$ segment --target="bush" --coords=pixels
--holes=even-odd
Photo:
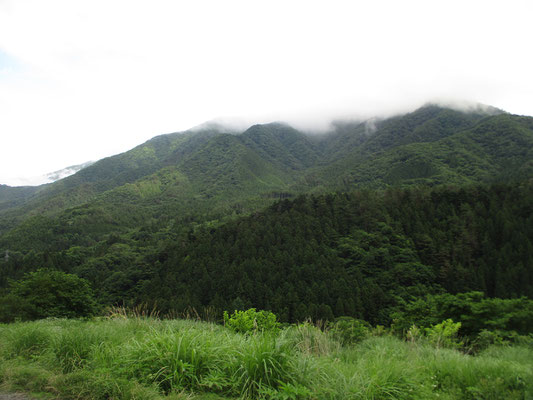
[[[278,330],[280,325],[277,321],[277,316],[273,313],[269,311],[257,311],[254,307],[245,311],[239,311],[235,310],[231,317],[227,311],[224,312],[224,322],[227,327],[236,332],[244,333],[269,332],[274,332]]]
[[[353,344],[361,341],[370,335],[370,325],[365,321],[348,317],[340,317],[335,320],[335,322],[327,324],[331,335],[343,345]]]
[[[452,348],[456,348],[461,347],[463,343],[458,341],[457,334],[461,326],[461,322],[454,323],[452,319],[448,319],[438,324],[434,325],[429,328],[426,328],[426,333],[428,340],[432,343],[438,348],[443,347]]]
[[[11,322],[16,319],[27,320],[43,319],[49,317],[66,318],[87,317],[95,314],[97,310],[96,303],[88,281],[75,275],[53,270],[40,269],[36,271],[26,274],[24,278],[11,284],[11,292],[2,299],[3,306],[0,310],[0,321]]]

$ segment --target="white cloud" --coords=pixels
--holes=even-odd
[[[188,128],[216,117],[237,117],[252,121],[285,120],[306,128],[325,125],[330,117],[364,115],[407,110],[434,98],[461,99],[486,103],[517,113],[533,115],[533,81],[530,76],[533,65],[533,54],[529,51],[533,28],[529,21],[533,8],[530,1],[440,1],[385,1],[363,2],[341,1],[194,1],[152,1],[2,0],[0,6],[0,144],[5,153],[0,162],[0,182],[15,174],[31,176],[126,150],[155,135]]]

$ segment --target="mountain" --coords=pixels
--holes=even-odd
[[[160,194],[164,203],[177,196],[182,201],[173,212],[188,213],[195,208],[211,209],[213,214],[221,213],[246,212],[268,204],[275,197],[292,196],[310,191],[349,190],[355,187],[385,187],[389,185],[429,184],[434,185],[447,183],[462,184],[524,178],[531,175],[532,118],[509,115],[494,109],[480,108],[464,112],[429,104],[411,113],[386,119],[347,123],[337,122],[329,134],[318,136],[307,135],[283,123],[255,125],[240,133],[225,130],[219,125],[207,124],[189,131],[158,136],[127,152],[101,160],[64,179],[37,188],[27,189],[4,188],[0,193],[0,233],[5,232],[30,216],[55,216],[72,207],[93,202],[116,202],[122,204],[127,192],[130,205],[135,204],[145,210],[146,188],[151,187],[153,201]]]
[[[43,186],[12,188],[0,185],[0,254],[9,253],[9,259],[0,260],[0,291],[9,281],[39,267],[58,268],[87,278],[97,290],[102,304],[151,302],[155,298],[161,307],[184,309],[187,305],[229,307],[237,305],[275,307],[289,320],[296,315],[330,316],[342,292],[356,282],[362,292],[351,295],[350,305],[338,303],[338,310],[350,310],[352,316],[361,315],[377,323],[390,318],[379,314],[380,307],[394,307],[399,298],[408,299],[405,289],[392,289],[387,282],[410,283],[421,293],[444,291],[477,290],[505,297],[531,295],[530,271],[533,236],[531,216],[531,180],[533,176],[533,119],[484,108],[462,111],[430,104],[407,114],[384,119],[336,122],[328,134],[309,135],[283,123],[255,125],[241,132],[208,123],[192,130],[158,136],[126,152],[99,161],[64,179]],[[283,311],[282,276],[287,276],[299,298],[291,302],[296,308],[311,288],[315,311],[290,309]],[[513,281],[520,275],[529,277],[518,284]],[[382,275],[371,271],[387,266]],[[378,298],[388,299],[381,306]],[[463,278],[465,286],[455,284]],[[330,286],[338,291],[328,294]],[[336,276],[345,283],[334,282]]]
[[[29,197],[39,190],[39,188],[34,186],[26,186],[12,187],[5,185],[0,185],[0,210],[14,207],[23,202]]]
[[[322,182],[334,182],[337,187],[349,188],[355,186],[385,187],[389,185],[427,184],[432,185],[451,183],[460,184],[501,181],[509,179],[522,179],[530,175],[533,140],[531,125],[532,117],[522,117],[501,113],[488,115],[480,112],[466,113],[434,106],[426,106],[410,114],[377,122],[376,132],[359,140],[359,145],[350,151],[342,149],[330,163],[317,174]],[[355,137],[364,135],[361,124],[354,127]],[[344,131],[340,137],[331,139],[333,144],[347,135]]]
[[[158,260],[157,276],[139,287],[136,297],[150,304],[156,297],[162,310],[213,307],[220,310],[244,309],[252,307],[272,310],[286,321],[301,321],[309,317],[322,320],[345,315],[361,318],[374,324],[390,325],[393,310],[404,302],[431,293],[481,291],[492,297],[533,297],[533,216],[531,209],[533,202],[533,183],[521,185],[504,185],[426,188],[391,188],[384,192],[362,191],[314,196],[304,194],[293,200],[285,200],[251,216],[233,220],[215,229],[198,230],[189,240],[170,242],[164,252],[169,256]]]

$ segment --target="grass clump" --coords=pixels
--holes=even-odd
[[[64,320],[50,320],[0,325],[0,390],[36,392],[42,397],[88,400],[123,399],[300,399],[525,399],[533,396],[533,351],[532,347],[512,345],[491,346],[472,355],[427,339],[426,334],[407,342],[389,335],[377,336],[357,325],[342,327],[341,333],[348,335],[348,341],[338,337],[339,333],[327,326],[317,327],[309,323],[291,326],[272,332],[240,333],[215,324],[180,320],[166,320],[126,316],[88,321]]]
[[[247,338],[242,349],[237,353],[236,366],[233,378],[242,396],[252,398],[257,397],[261,391],[276,389],[283,385],[288,385],[294,383],[295,378],[294,373],[293,356],[288,342],[272,334],[264,334],[258,336]]]
[[[340,343],[327,333],[309,322],[306,322],[301,324],[291,326],[285,329],[282,334],[292,347],[294,347],[299,353],[307,355],[321,356],[328,355],[337,350],[341,347]]]
[[[230,356],[224,345],[225,341],[221,334],[212,332],[190,329],[180,330],[167,329],[163,331],[154,331],[142,340],[134,340],[124,347],[122,355],[123,370],[126,376],[134,378],[143,383],[155,384],[165,393],[185,389],[198,389],[204,386],[223,388],[227,385],[223,372]]]
[[[455,351],[447,349],[438,349],[433,357],[426,355],[427,368],[436,390],[448,394],[451,398],[464,399],[475,399],[479,398],[496,399],[521,399],[533,395],[533,375],[532,362],[533,358],[525,359],[517,356],[517,350],[509,347],[500,347],[496,350],[489,349],[474,357]],[[533,357],[531,350],[523,349],[526,354]]]
[[[65,374],[83,367],[91,359],[94,348],[105,340],[105,335],[104,337],[98,329],[80,329],[80,326],[73,329],[64,329],[52,343],[52,350],[55,356],[57,363]]]
[[[3,338],[2,342],[0,346],[0,350],[4,357],[8,359],[17,357],[21,357],[27,359],[31,359],[44,353],[49,347],[53,338],[52,334],[45,324],[39,321],[31,323],[21,323],[12,325],[12,329],[3,329],[1,333]]]

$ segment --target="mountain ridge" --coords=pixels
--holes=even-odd
[[[152,177],[168,170],[170,178],[161,180],[161,185],[168,186],[178,176],[181,190],[200,204],[217,209],[237,209],[250,211],[258,205],[266,205],[270,196],[284,196],[316,191],[345,190],[359,186],[384,187],[392,185],[428,184],[433,185],[447,183],[465,184],[494,179],[511,179],[528,176],[532,169],[530,160],[532,146],[533,118],[516,116],[494,109],[484,112],[487,107],[479,107],[470,113],[430,104],[409,113],[385,119],[369,121],[337,123],[328,135],[311,136],[284,123],[256,124],[241,132],[204,125],[191,130],[157,136],[126,152],[100,160],[73,175],[53,183],[30,189],[18,189],[3,187],[0,191],[0,232],[6,232],[31,215],[57,215],[72,207],[95,201],[104,193],[138,182],[137,187],[148,187]],[[119,190],[122,194],[131,191],[131,187]],[[161,192],[170,193],[163,186]]]

